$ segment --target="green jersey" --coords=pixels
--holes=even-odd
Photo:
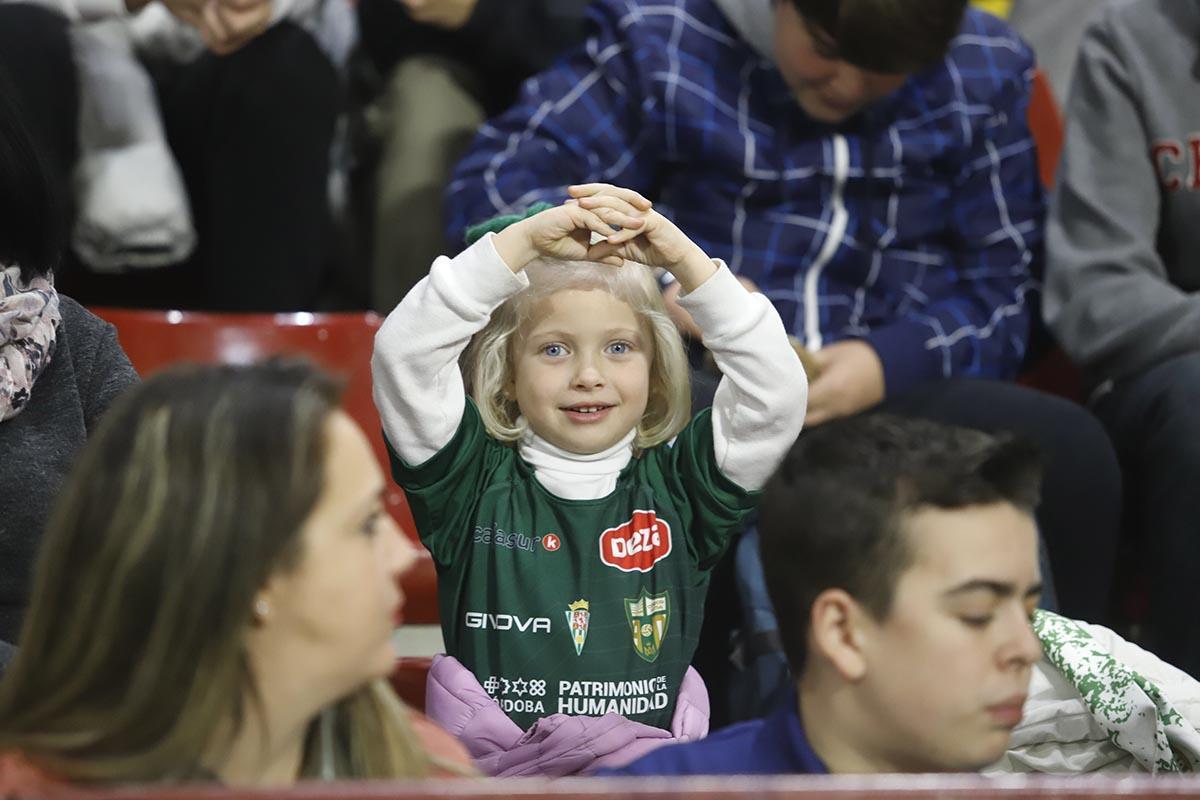
[[[393,475],[406,492],[421,538],[438,565],[440,610],[446,650],[472,671],[484,688],[523,730],[550,713],[597,716],[612,712],[659,728],[669,728],[679,687],[697,645],[710,570],[757,500],[757,493],[746,492],[722,474],[715,462],[710,411],[700,412],[671,444],[653,448],[628,462],[610,495],[596,500],[566,500],[553,495],[536,480],[533,468],[512,447],[488,437],[474,404],[468,399],[455,438],[424,464],[410,467],[392,452]]]

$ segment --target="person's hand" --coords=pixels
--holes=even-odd
[[[883,366],[876,352],[870,344],[860,340],[846,340],[831,344],[812,354],[818,366],[817,378],[810,384],[805,425],[811,427],[868,409],[884,399],[885,388]]]
[[[820,374],[821,370],[821,364],[817,355],[807,349],[803,343],[795,336],[789,334],[788,338],[789,342],[800,359],[807,378],[810,384],[815,381]]]
[[[207,0],[162,0],[163,4],[171,14],[188,24],[202,31],[204,26],[203,13]],[[127,6],[132,12],[133,8],[127,0]],[[133,1],[145,5],[140,0]]]
[[[226,55],[239,49],[270,28],[273,11],[273,0],[206,0],[203,5],[201,32],[207,46],[217,55]]]
[[[611,255],[650,266],[665,268],[675,276],[684,291],[691,292],[716,272],[716,266],[703,251],[670,221],[654,210],[646,199],[635,191],[600,183],[568,186],[568,194],[579,207],[593,212],[610,224],[625,227],[620,218],[639,217],[644,221],[633,237],[609,237],[608,241],[594,245],[596,255],[602,259]]]
[[[668,314],[680,332],[689,337],[697,340],[701,338],[702,333],[690,314],[678,303],[678,297],[681,292],[681,285],[677,282],[673,282],[663,290],[663,298]],[[740,275],[736,279],[750,292],[755,293],[759,291],[755,283],[748,278]]]
[[[548,209],[508,226],[494,236],[493,243],[502,260],[515,272],[519,272],[530,262],[539,257],[548,257],[569,260],[590,260],[621,266],[625,260],[612,252],[612,247],[619,247],[637,234],[645,222],[633,205],[634,213],[630,214],[609,210],[603,219],[599,214],[569,201],[562,205]],[[607,238],[607,240],[592,245],[593,233]]]
[[[400,0],[407,10],[411,18],[418,22],[451,31],[460,29],[468,22],[479,0]]]

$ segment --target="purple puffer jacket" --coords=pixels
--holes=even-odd
[[[504,777],[529,776],[559,776],[589,774],[599,769],[620,767],[661,746],[701,739],[709,732],[709,704],[706,686],[697,672],[691,666],[684,675],[670,731],[639,723],[613,713],[598,717],[555,714],[540,719],[527,731],[522,731],[486,692],[472,673],[453,657],[439,655],[434,658],[426,686],[426,714],[465,745],[478,769],[489,775]]]

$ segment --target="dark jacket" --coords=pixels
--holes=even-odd
[[[95,316],[69,298],[60,296],[62,318],[52,359],[33,387],[29,404],[16,416],[0,423],[0,619],[0,639],[16,643],[29,592],[33,566],[43,529],[56,495],[86,439],[93,432],[103,412],[120,392],[139,379],[119,344],[114,327]]]
[[[809,744],[799,716],[795,692],[788,692],[786,699],[769,717],[735,724],[696,742],[662,747],[626,767],[607,774],[640,775],[724,775],[731,774],[754,775],[822,774],[829,772]]]

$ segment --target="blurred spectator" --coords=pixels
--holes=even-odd
[[[372,262],[373,306],[389,312],[412,286],[423,277],[437,256],[447,253],[440,199],[453,167],[484,120],[510,106],[521,81],[549,65],[558,54],[582,42],[585,0],[363,0],[358,4],[362,45],[385,85],[371,118],[381,146],[375,180]],[[452,241],[450,252],[461,250],[462,238]]]
[[[72,56],[68,19],[48,8],[26,3],[0,3],[0,69],[8,91],[14,93],[14,98],[6,102],[5,116],[15,113],[12,104],[19,103],[27,130],[38,147],[57,201],[66,207],[58,211],[62,215],[68,215],[72,190],[71,171],[78,156],[78,97],[76,71]],[[70,220],[60,219],[57,224],[65,229]]]
[[[87,783],[214,780],[232,786],[288,785],[299,779],[399,778],[468,772],[466,754],[452,738],[403,706],[384,680],[394,667],[393,626],[404,600],[397,579],[412,563],[415,553],[382,506],[384,478],[366,438],[339,406],[337,386],[304,364],[275,363],[257,367],[188,367],[153,378],[121,399],[87,448],[63,492],[41,554],[31,610],[16,656],[0,686],[0,754],[7,754],[10,769],[34,767],[54,780]]]
[[[74,100],[85,111],[78,134],[82,142],[104,152],[101,160],[68,161],[59,169],[77,174],[84,222],[102,224],[75,228],[80,255],[106,274],[97,275],[76,265],[59,278],[88,302],[235,310],[298,310],[316,307],[332,249],[328,197],[330,151],[341,92],[336,71],[305,25],[314,26],[318,7],[312,0],[171,0],[164,6],[152,3],[131,22],[124,15],[145,5],[144,0],[131,0],[129,9],[119,0],[42,0],[71,21],[85,91]],[[164,245],[157,200],[143,196],[161,184],[162,165],[146,142],[166,139],[159,149],[177,159],[188,196],[171,198],[185,218]],[[0,64],[8,65],[23,95],[42,93],[22,67],[22,47],[7,44],[21,29],[3,25],[10,33],[0,38]],[[57,118],[49,140],[74,139],[78,132],[62,128],[77,121]],[[122,62],[119,55],[136,46],[146,58],[153,86],[130,55]],[[177,264],[190,250],[188,206],[198,234],[196,251]],[[89,20],[108,20],[98,48]],[[0,5],[0,14],[21,14],[19,5]],[[101,195],[87,202],[98,182],[103,182]],[[111,242],[94,230],[107,225]],[[137,267],[127,275],[107,274]]]
[[[32,565],[52,503],[77,454],[114,398],[138,379],[119,343],[114,329],[56,290],[54,270],[61,255],[62,217],[49,175],[26,127],[18,98],[0,69],[0,453],[5,454],[0,467],[0,640],[16,641],[29,592]],[[65,30],[47,13],[32,9],[22,11],[26,36],[49,50],[65,48]],[[0,6],[0,31],[8,31],[7,7]]]
[[[1192,254],[1200,195],[1200,113],[1189,103],[1200,85],[1194,68],[1200,53],[1200,6],[1168,0],[1110,2],[1085,35],[1067,109],[1067,136],[1048,228],[1045,317],[1067,353],[1081,366],[1092,392],[1092,406],[1113,437],[1128,474],[1132,521],[1141,532],[1148,577],[1149,613],[1145,621],[1145,639],[1150,649],[1200,676],[1200,586],[1194,578],[1200,566],[1200,495],[1195,488],[1200,465],[1200,273]]]

